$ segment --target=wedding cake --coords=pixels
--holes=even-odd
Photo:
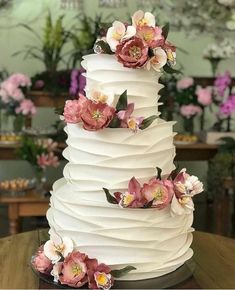
[[[81,95],[77,100],[66,101],[63,117],[66,123],[67,147],[62,154],[68,161],[64,169],[64,177],[54,183],[47,217],[50,227],[51,240],[44,245],[45,255],[52,261],[53,267],[51,274],[63,284],[79,287],[88,281],[89,287],[92,283],[89,274],[89,266],[82,260],[71,259],[78,270],[71,270],[74,277],[65,277],[69,261],[68,256],[71,251],[78,251],[96,259],[109,267],[110,271],[98,270],[92,287],[108,289],[112,286],[110,273],[126,268],[124,277],[116,276],[122,280],[140,280],[162,276],[175,270],[192,257],[193,252],[190,247],[192,240],[193,205],[192,197],[202,191],[202,185],[195,176],[191,176],[184,170],[177,174],[172,174],[175,168],[173,161],[175,154],[173,126],[175,122],[167,122],[160,119],[158,110],[159,102],[159,90],[163,87],[159,82],[162,68],[168,72],[175,63],[175,47],[167,41],[167,27],[161,28],[155,26],[155,19],[152,13],[137,11],[132,18],[132,26],[127,26],[116,20],[108,31],[106,37],[98,40],[95,46],[95,54],[84,56],[82,64],[86,71],[86,97]],[[56,266],[60,255],[64,257],[66,266]]]

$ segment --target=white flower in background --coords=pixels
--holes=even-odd
[[[182,198],[177,199],[175,195],[174,195],[171,202],[171,214],[173,217],[177,215],[181,215],[190,214],[194,211],[194,204],[192,198],[189,196],[185,196],[187,195],[180,197]]]
[[[51,235],[51,239],[46,242],[44,246],[44,252],[47,257],[47,258],[51,260],[53,264],[57,263],[61,258],[61,257],[65,257],[64,258],[70,253],[73,251],[73,241],[68,237],[63,237],[61,238],[60,236],[54,234],[52,237]]]
[[[231,7],[235,6],[235,0],[217,0],[218,3],[225,6],[230,7]]]
[[[147,70],[150,70],[152,68],[157,71],[161,71],[160,70],[167,62],[167,55],[165,51],[162,48],[158,47],[154,49],[153,50],[154,56],[152,56],[149,60],[146,65]]]
[[[222,59],[227,59],[233,57],[235,54],[235,46],[233,42],[229,39],[224,39],[221,43],[217,44],[216,43],[210,44],[207,46],[203,53],[204,58],[209,59],[213,58]]]
[[[152,13],[148,12],[145,13],[141,10],[137,10],[132,17],[132,24],[134,27],[143,26],[150,26],[155,28],[155,17]]]
[[[128,26],[126,27],[122,22],[118,21],[114,21],[112,25],[113,26],[109,28],[106,35],[106,40],[110,47],[113,52],[117,51],[116,50],[116,46],[122,41],[130,38],[136,34],[136,28],[133,26]]]

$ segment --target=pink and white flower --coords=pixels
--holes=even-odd
[[[62,271],[63,262],[56,262],[58,263],[54,264],[52,270],[50,274],[55,278],[53,279],[55,283],[56,281],[56,284],[59,280],[60,275]]]
[[[32,260],[32,264],[35,269],[41,273],[48,274],[49,274],[53,266],[51,260],[45,255],[44,250],[44,246],[42,245],[38,250],[36,254],[33,258]]]
[[[175,178],[174,181],[174,188],[176,195],[176,196],[180,198],[182,195],[186,195],[193,196],[200,193],[204,190],[202,182],[199,181],[198,177],[194,176],[195,175],[190,175],[187,173],[185,168],[183,168]]]
[[[18,106],[15,110],[16,114],[21,114],[26,116],[27,115],[32,116],[36,114],[37,110],[33,102],[29,99],[24,99],[24,101],[23,99],[21,103],[20,101],[19,108]]]
[[[158,209],[162,209],[168,206],[170,203],[174,194],[172,181],[168,180],[161,180],[154,178],[149,181],[149,183],[144,183],[142,190],[142,192],[148,202],[149,202],[153,201],[152,206],[158,208]]]
[[[144,66],[148,59],[148,45],[140,38],[135,36],[118,44],[116,48],[116,56],[119,62],[123,64],[124,67],[133,68],[139,68]]]
[[[49,152],[48,154],[45,153],[41,153],[43,154],[37,156],[37,165],[43,169],[45,169],[47,167],[58,167],[59,165],[59,160],[57,156],[55,156],[53,152]]]
[[[134,27],[143,26],[148,26],[155,27],[155,17],[152,13],[148,12],[145,13],[141,10],[137,10],[132,17],[132,24]]]
[[[161,46],[164,44],[165,40],[163,36],[162,35],[162,29],[159,27],[144,26],[140,26],[138,27],[137,28],[137,36],[147,43],[150,48],[156,48],[157,46]]]
[[[138,130],[144,119],[144,117],[136,117],[132,116],[132,114],[134,110],[134,103],[129,103],[126,110],[122,110],[117,113],[118,118],[121,120],[121,127],[124,128],[129,128],[134,132],[136,132]]]
[[[100,103],[95,103],[90,100],[88,100],[86,104],[86,108],[83,111],[81,115],[81,121],[82,119],[84,129],[91,131],[96,131],[104,128],[108,126],[114,117],[115,113],[115,108],[112,107],[106,104],[99,102]]]
[[[73,250],[73,241],[68,237],[61,237],[57,235],[53,235],[50,240],[47,241],[44,246],[44,252],[45,254],[52,262],[54,264],[60,261],[61,257],[62,257],[66,258]]]
[[[79,288],[81,287],[88,282],[88,279],[86,273],[87,273],[87,269],[85,261],[87,257],[85,254],[78,252],[80,251],[75,251],[70,253],[66,256],[62,266],[61,275],[59,275],[59,280],[61,284],[64,284],[72,287]]]
[[[106,90],[100,89],[92,89],[90,93],[88,93],[88,98],[97,103],[105,103],[109,105],[113,105],[114,99],[114,93],[115,92]],[[90,99],[89,97],[90,95]]]
[[[193,201],[191,197],[186,195],[184,197],[184,195],[179,198],[177,198],[174,194],[171,203],[171,214],[173,217],[179,215],[191,214],[194,210],[194,205]]]
[[[178,81],[177,82],[176,86],[178,90],[183,90],[188,88],[194,85],[194,79],[190,77],[186,77],[188,78],[184,78]]]
[[[159,72],[162,67],[167,63],[167,55],[165,51],[162,48],[158,47],[154,49],[153,50],[154,56],[152,56],[146,64],[146,67],[149,71],[152,67],[154,70]]]
[[[81,115],[87,104],[87,98],[84,96],[80,94],[79,95],[79,99],[77,100],[67,100],[65,104],[64,111],[63,115],[64,117],[65,122],[75,124],[81,122]]]
[[[182,116],[189,119],[190,118],[198,114],[201,114],[202,112],[202,111],[201,107],[196,105],[190,104],[188,105],[182,105],[180,108],[180,112]]]
[[[136,34],[136,28],[133,26],[128,26],[126,27],[122,22],[118,21],[114,21],[111,27],[108,29],[106,37],[106,40],[110,47],[113,52],[117,51],[116,50],[117,45],[122,41],[130,38]]]
[[[197,87],[196,93],[198,101],[201,105],[206,106],[210,105],[212,102],[212,89],[209,87],[204,88],[200,87]]]
[[[132,177],[132,178],[129,183],[128,187],[128,191],[124,193],[116,192],[115,191],[114,195],[120,206],[121,207],[125,208],[127,207],[136,208],[140,207],[139,208],[143,207],[146,203],[146,200],[144,196],[142,195],[141,190],[141,186],[140,184],[135,177]]]
[[[89,257],[86,261],[87,270],[88,280],[88,284],[90,289],[101,289],[108,290],[112,287],[113,283],[113,279],[110,273],[111,272],[111,268],[104,264],[103,263],[99,264],[98,263],[97,259],[89,259]]]

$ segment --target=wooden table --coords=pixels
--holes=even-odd
[[[211,234],[199,232],[194,232],[194,239],[192,247],[195,253],[194,258],[196,265],[194,277],[198,284],[204,289],[228,289],[235,288],[235,240]],[[39,289],[39,282],[37,276],[32,271],[29,265],[29,263],[32,253],[34,253],[38,246],[39,234],[38,230],[7,237],[0,240],[0,289],[4,288],[9,289],[13,288],[18,289],[22,288],[27,289]],[[43,230],[44,235],[48,230]]]
[[[9,234],[15,234],[19,232],[20,226],[20,218],[22,217],[35,216],[45,216],[47,210],[49,206],[49,199],[42,196],[42,195],[35,191],[29,191],[23,196],[8,196],[0,195],[0,203],[5,204],[8,206]]]

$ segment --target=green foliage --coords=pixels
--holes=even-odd
[[[21,142],[21,146],[17,150],[17,155],[18,155],[20,159],[28,161],[31,165],[36,166],[37,166],[37,156],[43,154],[41,153],[46,153],[46,149],[36,143],[36,139],[35,139],[31,137],[23,137]]]
[[[127,90],[125,90],[120,96],[116,106],[116,111],[118,112],[122,110],[126,110],[128,105],[127,98]]]
[[[123,268],[118,270],[113,270],[111,271],[111,275],[115,278],[119,278],[124,276],[130,272],[130,271],[135,270],[136,270],[136,268],[132,266],[127,266]]]
[[[170,24],[168,23],[162,27],[162,36],[166,39],[167,39],[170,28]]]
[[[153,121],[157,119],[158,117],[157,115],[153,115],[149,117],[144,119],[139,128],[142,130],[143,130],[149,127],[153,122]]]
[[[219,151],[222,153],[229,153],[235,155],[235,139],[231,137],[224,137],[219,139],[224,142],[219,146]]]
[[[111,195],[108,189],[104,188],[103,189],[104,193],[105,191],[107,201],[112,204],[118,204],[118,203],[115,197]]]

